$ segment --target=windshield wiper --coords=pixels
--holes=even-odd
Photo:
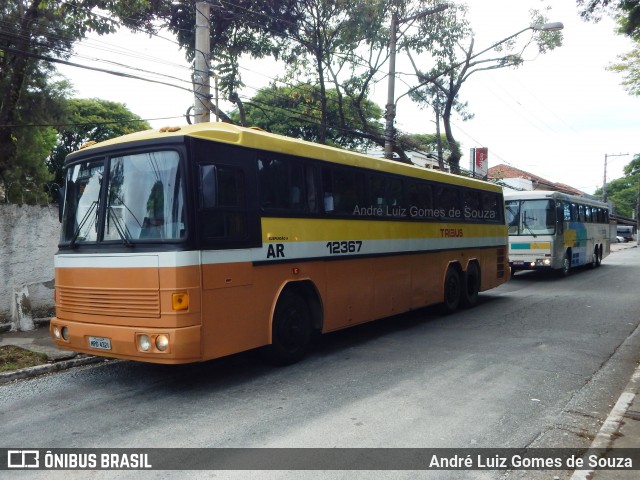
[[[117,217],[114,212],[114,208],[112,206],[108,206],[108,212],[109,218],[111,218],[118,234],[122,240],[125,246],[129,247],[133,247],[133,243],[130,240],[131,236],[129,231],[126,225],[122,225]]]
[[[83,217],[72,237],[71,241],[69,243],[69,247],[76,247],[76,242],[81,232],[84,225],[87,221],[92,213],[96,208],[98,204],[98,201],[93,201],[91,205]]]
[[[533,231],[528,225],[527,222],[527,218],[530,220],[535,220],[535,217],[528,217],[525,215],[527,214],[523,215],[523,224],[522,222],[523,227],[527,229],[535,239],[537,236]]]

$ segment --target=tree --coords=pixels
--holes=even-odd
[[[619,25],[618,33],[632,37],[636,46],[628,53],[618,56],[618,62],[610,66],[609,70],[623,74],[622,84],[630,95],[640,95],[640,0],[577,0],[581,15],[587,20],[596,21],[600,19],[602,15],[609,15],[616,19]]]
[[[465,17],[466,6],[450,7],[444,14],[448,19],[443,30],[441,23],[435,28],[432,22],[425,21],[421,22],[422,38],[418,41],[408,42],[405,46],[412,60],[420,84],[409,90],[417,101],[433,105],[438,115],[441,113],[446,137],[451,147],[449,162],[451,171],[457,174],[460,170],[459,164],[462,155],[451,128],[451,116],[454,111],[458,111],[464,119],[470,116],[466,109],[467,104],[460,102],[458,98],[461,88],[471,75],[483,71],[521,66],[524,61],[523,55],[528,46],[535,42],[540,53],[545,53],[563,44],[561,32],[534,32],[523,46],[517,43],[518,37],[524,30],[496,43],[491,47],[480,51],[476,50],[473,31]],[[418,61],[414,59],[411,49],[419,53],[427,52],[436,65],[427,70],[421,69]],[[532,25],[543,24],[547,21],[544,15],[537,11],[531,11]]]
[[[318,87],[307,84],[299,84],[291,86],[283,87],[272,86],[259,90],[256,95],[245,103],[246,124],[258,127],[271,132],[315,142],[324,136],[325,143],[344,148],[358,149],[370,146],[371,142],[363,137],[359,129],[360,119],[354,108],[340,112],[337,91],[333,89],[323,92]],[[378,124],[378,134],[383,130],[380,121],[382,114],[381,107],[366,99],[363,107],[368,124]],[[322,128],[323,117],[329,125],[342,126],[326,129]],[[327,110],[323,116],[322,110],[322,96],[326,99]],[[238,120],[238,112],[231,115],[232,120]]]
[[[623,75],[623,79],[622,84],[629,94],[640,96],[640,44],[636,43],[636,46],[629,52],[618,57],[619,62],[611,65],[607,70],[617,72]]]
[[[440,161],[445,155],[449,156],[451,151],[448,141],[445,135],[429,134],[403,134],[398,137],[398,142],[403,150],[412,150],[420,152],[438,160],[440,169],[444,170],[444,166]]]
[[[31,158],[21,148],[30,147],[35,134],[26,126],[38,123],[56,123],[60,121],[59,110],[54,101],[49,101],[46,108],[33,108],[37,98],[54,100],[61,83],[49,81],[54,69],[49,59],[68,58],[74,42],[84,37],[87,32],[109,33],[116,30],[119,19],[125,24],[140,28],[145,24],[133,18],[133,12],[142,12],[161,2],[145,0],[131,0],[124,2],[113,0],[80,0],[73,2],[58,0],[0,0],[0,10],[2,17],[2,33],[0,37],[0,183],[34,182],[33,171],[24,162]],[[51,131],[39,133],[40,138],[51,138]],[[44,157],[40,157],[38,168],[44,167]],[[112,12],[113,16],[103,15],[100,11]]]
[[[212,68],[218,78],[220,93],[238,107],[239,112],[243,112],[242,97],[239,92],[243,86],[240,64],[242,57],[263,58],[267,56],[273,56],[278,59],[292,32],[297,30],[297,20],[295,7],[297,0],[238,0],[230,1],[222,0],[217,2],[210,2],[210,49]],[[196,2],[192,0],[155,0],[152,7],[138,13],[137,20],[141,28],[151,29],[164,27],[176,35],[178,41],[184,49],[187,60],[193,61],[196,54],[195,45],[195,34]],[[224,112],[217,112],[226,121],[230,120]],[[243,124],[244,120],[240,115],[238,122]]]
[[[67,155],[77,150],[85,143],[89,141],[99,142],[130,133],[151,128],[149,124],[127,109],[125,105],[120,103],[98,99],[72,99],[67,102],[66,117],[66,125],[60,127],[57,132],[57,142],[53,148],[47,162],[48,170],[54,175],[53,182],[59,186],[63,185],[64,181],[63,174],[63,164]]]
[[[300,0],[295,4],[299,28],[291,34],[292,41],[288,57],[296,60],[289,63],[288,77],[304,77],[318,86],[320,117],[318,143],[326,143],[329,134],[327,130],[333,126],[346,129],[345,109],[355,107],[366,95],[366,91],[358,90],[359,97],[353,97],[354,101],[345,103],[345,94],[349,96],[348,88],[356,86],[354,82],[343,85],[343,81],[349,82],[354,76],[341,73],[359,60],[355,55],[359,47],[365,43],[376,44],[381,30],[381,23],[389,2],[382,0]],[[336,98],[338,115],[332,119],[337,123],[329,123],[329,110],[335,108],[329,105],[328,91],[331,87]]]
[[[587,20],[596,21],[600,19],[602,15],[609,15],[617,19],[620,26],[619,32],[640,41],[640,0],[575,0],[578,6],[582,17]]]
[[[638,197],[640,193],[640,154],[636,154],[633,160],[624,167],[624,176],[607,183],[607,200],[613,204],[613,213],[626,217],[633,218],[635,213],[638,214],[637,209]],[[602,188],[596,190],[595,195],[602,196]]]

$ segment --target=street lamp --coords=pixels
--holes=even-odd
[[[397,25],[405,21],[414,20],[416,16],[400,20],[399,21],[393,13],[391,22],[390,65],[388,91],[388,96],[385,115],[386,122],[385,131],[385,143],[384,156],[389,159],[393,159],[393,149],[395,145],[395,133],[394,121],[396,110],[396,104],[401,98],[411,93],[441,76],[447,74],[471,60],[487,52],[525,32],[531,30],[542,32],[549,32],[562,30],[564,26],[562,22],[552,22],[531,25],[510,36],[499,41],[459,63],[454,65],[443,71],[421,82],[394,100],[395,70],[395,59],[396,33]],[[447,9],[449,5],[445,4],[427,12],[423,12],[420,16],[426,15]]]

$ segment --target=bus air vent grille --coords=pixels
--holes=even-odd
[[[113,316],[156,318],[160,316],[160,308],[159,293],[157,289],[106,289],[90,288],[58,287],[58,297],[59,307],[65,310],[80,313]]]

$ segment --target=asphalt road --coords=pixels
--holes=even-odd
[[[171,367],[116,361],[0,386],[0,447],[22,448],[139,447],[587,447],[628,381],[640,356],[640,249],[634,248],[608,256],[600,268],[579,270],[565,279],[523,271],[502,287],[482,294],[478,307],[442,317],[435,309],[426,309],[325,336],[305,361],[283,369],[268,366],[249,353],[196,365]],[[532,472],[344,472],[124,472],[92,472],[91,478],[394,478],[533,478]],[[86,478],[88,472],[30,472],[30,478]],[[540,478],[566,478],[566,472],[542,472]],[[26,478],[19,472],[7,472],[11,478]]]

